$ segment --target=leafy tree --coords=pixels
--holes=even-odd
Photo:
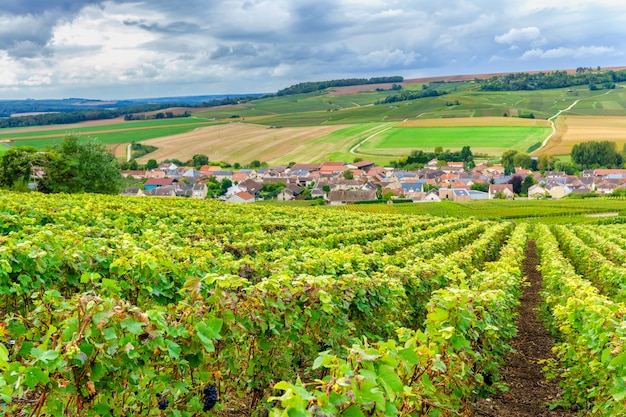
[[[222,194],[225,194],[226,192],[233,184],[231,180],[227,178],[226,178],[222,180],[221,185]]]
[[[154,159],[149,159],[146,164],[146,170],[149,170],[158,168],[158,164],[156,160]]]
[[[77,136],[67,135],[60,144],[50,150],[50,156],[48,164],[45,168],[45,175],[39,185],[39,189],[44,192],[89,193],[114,194],[118,193],[121,187],[121,178],[119,166],[114,156],[104,146],[93,139],[88,139],[80,143]]]
[[[31,168],[38,166],[45,166],[48,162],[48,155],[33,147],[26,147],[18,146],[10,149],[5,152],[0,159],[0,186],[11,188],[20,183],[28,183],[31,175]]]
[[[519,167],[525,169],[530,169],[532,166],[532,160],[531,156],[526,153],[518,153],[516,154],[515,154],[513,159],[515,167]]]
[[[513,192],[516,194],[520,194],[522,190],[522,184],[523,180],[521,176],[519,175],[513,175],[507,183],[512,184]]]
[[[349,180],[355,179],[352,171],[350,170],[345,170],[343,173],[343,175],[344,179]]]
[[[331,191],[331,190],[330,186],[326,184],[322,186],[322,190],[327,193]]]
[[[508,150],[503,153],[501,160],[502,160],[502,167],[503,165],[505,175],[509,175],[515,172],[515,163],[514,159],[517,152],[516,150]]]
[[[470,187],[471,191],[472,190],[487,192],[489,191],[489,185],[488,183],[474,182]]]
[[[286,184],[282,182],[274,182],[272,183],[267,183],[263,185],[259,193],[259,196],[264,199],[273,198],[285,188],[286,188]]]
[[[197,154],[192,157],[192,162],[193,166],[195,166],[200,167],[198,166],[208,165],[209,161],[209,157],[206,155],[201,154]]]
[[[470,160],[469,159],[473,157],[473,154],[470,148],[470,146],[464,146],[461,151],[460,155],[463,162],[467,162]]]
[[[622,155],[616,151],[616,145],[614,142],[606,141],[593,141],[591,142],[584,142],[574,145],[571,152],[572,161],[584,168],[582,169],[596,167],[616,167],[622,165]]]
[[[538,170],[543,172],[553,170],[555,165],[556,159],[554,156],[546,154],[542,154],[538,156],[537,168]]]
[[[129,169],[132,170],[137,170],[139,169],[139,165],[137,161],[134,159],[130,161],[129,165]]]
[[[521,191],[522,194],[528,194],[528,189],[534,185],[535,181],[532,175],[527,175],[522,182]]]

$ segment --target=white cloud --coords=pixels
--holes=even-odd
[[[373,51],[362,57],[361,60],[364,64],[374,67],[385,68],[392,66],[406,66],[412,64],[421,54],[412,51],[408,52],[405,52],[399,49],[392,50],[394,51],[386,50],[381,50]]]
[[[602,46],[583,46],[576,48],[561,47],[545,50],[538,48],[526,51],[521,57],[522,60],[538,59],[550,59],[573,58],[579,59],[584,58],[602,56],[620,56],[624,54],[612,47]]]
[[[541,32],[539,28],[535,27],[526,27],[520,29],[514,28],[510,29],[507,33],[500,35],[495,36],[495,41],[498,43],[512,44],[518,42],[529,41],[533,41],[537,40],[541,38]]]

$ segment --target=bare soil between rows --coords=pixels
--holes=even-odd
[[[549,410],[549,404],[554,402],[560,398],[560,389],[556,380],[547,381],[542,371],[543,364],[539,361],[554,357],[552,350],[554,339],[547,331],[544,324],[539,316],[539,308],[541,301],[541,275],[537,269],[538,262],[534,241],[529,241],[523,268],[528,284],[523,293],[518,311],[519,315],[517,321],[518,333],[511,343],[515,351],[507,356],[505,365],[501,368],[501,382],[506,383],[509,388],[508,392],[501,392],[489,398],[480,400],[475,406],[474,416],[491,417],[573,417],[577,415],[573,412],[559,407],[553,410]]]

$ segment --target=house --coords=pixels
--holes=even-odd
[[[130,177],[134,179],[142,179],[146,177],[146,171],[140,170],[124,170],[122,171],[121,172],[121,176],[125,178],[129,178]]]
[[[473,190],[469,189],[468,192],[472,201],[479,200],[485,200],[489,199],[489,193],[483,191]]]
[[[194,168],[188,168],[190,169],[186,169],[182,175],[185,178],[189,180],[194,181],[198,179],[204,175],[199,171]]]
[[[303,189],[296,185],[293,185],[293,184],[288,186],[282,190],[277,194],[277,200],[286,201],[293,200],[298,196],[302,194],[303,190]]]
[[[345,163],[343,162],[323,162],[320,167],[320,172],[323,174],[340,174],[344,172],[347,168]]]
[[[175,181],[175,179],[171,178],[149,178],[144,184],[144,186],[145,190],[149,191],[158,188],[166,186],[171,186]]]
[[[224,180],[225,179],[231,179],[233,175],[233,171],[215,171],[211,174],[216,180],[220,182]]]
[[[564,197],[568,195],[572,192],[571,188],[566,185],[561,185],[561,183],[556,181],[549,181],[545,186],[545,188],[549,193],[551,197],[555,199],[559,199]]]
[[[176,186],[172,185],[166,185],[155,188],[148,190],[146,188],[145,194],[146,196],[163,197],[176,197],[176,190],[177,190]]]
[[[241,190],[246,192],[254,196],[256,196],[262,188],[263,184],[259,182],[249,179],[239,184],[238,185]]]
[[[250,174],[244,172],[238,171],[240,172],[234,172],[231,178],[231,181],[234,183],[239,183],[245,181],[249,178]]]
[[[513,191],[513,184],[490,184],[488,194],[490,199],[496,198],[497,193],[501,193],[506,199],[511,199],[516,195]]]
[[[413,193],[418,192],[420,193],[424,192],[424,185],[427,181],[420,180],[418,181],[410,181],[402,182],[400,183],[405,195],[408,193]]]
[[[426,193],[422,201],[425,202],[441,202],[441,198],[439,196],[439,191],[436,189],[432,189]]]
[[[159,169],[153,169],[145,172],[145,177],[148,178],[165,178],[166,176],[165,172]]]
[[[619,185],[620,185],[618,181],[614,179],[605,179],[600,182],[596,184],[596,193],[603,194],[609,194],[613,193],[615,189],[619,187]]]
[[[361,162],[356,162],[349,165],[356,167],[354,168],[361,170],[362,170],[366,172],[375,166],[375,163],[368,161],[359,161]]]
[[[205,199],[208,193],[208,189],[206,183],[204,182],[197,182],[197,183],[193,185],[191,197],[197,199]]]
[[[452,200],[456,202],[463,201],[470,201],[471,197],[468,190],[464,189],[448,188],[440,188],[439,191],[439,198],[442,200],[446,199],[448,200]]]
[[[376,200],[377,198],[376,191],[370,190],[336,190],[328,193],[328,199],[331,205],[339,205],[353,203],[360,201]]]
[[[430,170],[439,170],[439,162],[437,158],[431,160],[423,166],[425,167],[423,168]]]
[[[177,187],[176,188],[176,196],[179,197],[192,197],[193,195],[193,185],[191,184],[179,183]]]
[[[227,202],[236,203],[252,203],[255,201],[255,197],[249,193],[244,191],[235,194],[230,197],[226,200]]]
[[[124,190],[122,194],[124,196],[144,196],[144,190],[143,190],[139,188],[129,188],[125,190]]]
[[[545,198],[549,196],[549,192],[542,186],[538,184],[536,184],[528,188],[528,197],[531,199],[536,199]]]

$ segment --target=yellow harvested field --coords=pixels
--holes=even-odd
[[[346,127],[346,125],[337,125],[289,128],[271,128],[266,126],[241,123],[231,123],[221,125],[202,127],[188,133],[163,137],[141,142],[147,145],[157,146],[158,150],[138,159],[138,163],[144,163],[149,159],[161,160],[174,158],[184,161],[191,159],[196,154],[203,154],[208,155],[211,161],[224,161],[246,163],[256,160],[272,163],[285,163],[291,161],[303,162],[323,160],[325,156],[337,151],[347,150],[351,144],[351,137],[341,141],[323,141],[319,139],[333,132]]]
[[[615,142],[618,152],[626,143],[626,117],[604,116],[562,116],[557,119],[556,125],[557,127],[557,133],[550,141],[547,146],[539,150],[538,154],[544,153],[556,155],[569,155],[573,146],[578,143],[590,141],[610,141]]]
[[[512,117],[466,117],[464,118],[451,118],[423,119],[409,120],[399,124],[395,127],[405,128],[412,127],[487,127],[491,126],[502,127],[550,127],[550,121],[538,119],[531,119]]]

